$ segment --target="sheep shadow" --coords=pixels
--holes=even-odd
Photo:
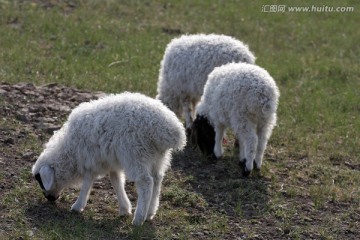
[[[243,177],[241,169],[238,163],[238,151],[230,146],[223,158],[215,162],[209,160],[201,154],[199,150],[188,144],[183,152],[178,153],[173,155],[172,167],[173,171],[178,171],[187,176],[192,176],[189,182],[193,190],[203,196],[210,207],[221,213],[234,217],[240,217],[246,219],[263,216],[269,209],[269,194],[268,189],[270,184],[269,179],[265,178],[261,172],[253,171],[249,177]]]
[[[85,209],[86,213],[79,213],[71,212],[64,203],[54,203],[42,201],[30,203],[24,214],[31,220],[33,230],[41,232],[48,239],[80,239],[84,238],[89,239],[134,239],[153,238],[155,235],[154,227],[151,223],[145,222],[143,226],[132,226],[131,221],[132,217],[122,217],[117,215],[117,212],[110,212],[106,213],[102,212],[100,217],[93,213],[91,209]]]

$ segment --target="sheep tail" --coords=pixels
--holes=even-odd
[[[163,129],[163,132],[164,136],[158,143],[159,147],[164,149],[168,149],[181,150],[185,147],[186,143],[186,136],[184,127],[181,124],[181,128],[180,126],[172,129],[171,128],[167,129]]]
[[[266,116],[270,115],[276,112],[276,107],[277,109],[276,103],[270,99],[267,99],[262,105],[262,113]]]
[[[268,115],[273,112],[273,109],[271,104],[269,103],[265,103],[267,104],[264,104],[262,108],[262,112],[264,115]]]

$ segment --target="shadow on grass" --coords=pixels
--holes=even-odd
[[[31,223],[33,224],[32,228],[36,229],[35,236],[45,237],[47,239],[153,239],[155,236],[155,231],[151,223],[146,223],[142,226],[132,226],[131,223],[132,217],[124,217],[116,216],[110,212],[107,217],[105,213],[101,215],[105,218],[97,218],[96,216],[92,216],[91,209],[86,209],[84,213],[78,213],[72,212],[58,204],[46,202],[30,204],[25,213],[26,217],[32,219]]]
[[[238,163],[237,153],[232,152],[226,153],[224,157],[215,163],[209,161],[196,149],[192,149],[192,146],[187,146],[183,152],[174,154],[172,165],[172,170],[181,172],[185,176],[192,176],[189,181],[192,189],[203,196],[207,202],[209,207],[219,212],[232,217],[239,217],[249,219],[260,217],[269,211],[269,194],[268,192],[269,180],[262,176],[261,172],[253,171],[249,177],[243,177],[241,173],[241,169]],[[232,147],[228,147],[233,151]]]

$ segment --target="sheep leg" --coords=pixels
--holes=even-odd
[[[120,216],[131,215],[131,205],[130,200],[129,200],[125,190],[125,177],[123,172],[110,172],[110,178],[112,185],[115,190],[118,201],[119,206],[119,210]]]
[[[192,132],[191,131],[192,124],[193,120],[192,118],[192,114],[191,111],[192,113],[191,106],[189,100],[184,100],[183,103],[183,108],[185,119],[185,126],[188,133]]]
[[[83,183],[83,184],[81,188],[79,196],[75,203],[72,205],[71,209],[72,211],[81,212],[83,211],[87,203],[94,180],[92,177],[88,176],[84,176]]]
[[[214,153],[216,157],[217,158],[218,158],[222,157],[223,153],[223,148],[222,144],[224,135],[224,130],[226,129],[222,126],[216,126],[215,129],[215,140]]]
[[[159,205],[159,201],[161,189],[162,179],[163,181],[163,176],[160,174],[156,174],[153,176],[154,184],[153,191],[151,201],[148,212],[147,216],[147,220],[152,220],[155,215],[158,209]]]
[[[242,138],[238,137],[237,136],[239,147],[239,154],[240,164],[245,164],[245,162],[243,162],[245,159],[245,144]]]
[[[141,225],[146,219],[150,204],[153,191],[154,182],[152,177],[148,174],[146,174],[137,178],[135,182],[137,190],[138,198],[134,219],[133,218],[132,224],[137,225]]]
[[[193,99],[192,104],[191,102],[192,109],[191,113],[193,113],[191,115],[194,120],[195,118],[195,111],[197,103],[199,99]]]
[[[253,168],[253,165],[255,158],[257,147],[258,142],[258,138],[254,127],[252,126],[246,126],[245,131],[246,134],[244,134],[245,156],[245,162],[244,175],[247,176],[249,175]]]
[[[262,163],[264,152],[267,144],[268,138],[267,128],[263,127],[262,128],[258,130],[258,143],[256,155],[255,160],[255,168],[259,170],[260,170]]]

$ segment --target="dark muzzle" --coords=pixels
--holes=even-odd
[[[52,202],[56,201],[59,197],[60,196],[46,195],[44,192],[44,196],[48,199],[48,201]]]

